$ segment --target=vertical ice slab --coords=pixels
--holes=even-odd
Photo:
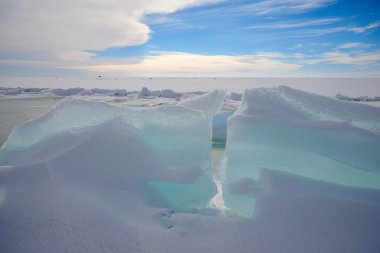
[[[204,113],[206,117],[206,118],[211,119],[217,113],[223,102],[225,97],[225,91],[221,90],[214,90],[216,91],[209,92],[200,96],[196,97],[192,99],[186,100],[179,103],[177,104],[179,105],[196,110],[198,110]]]
[[[216,192],[211,173],[211,119],[205,111],[210,112],[210,106],[217,109],[223,101],[223,98],[216,101],[217,97],[209,96],[209,101],[205,102],[203,107],[195,109],[182,106],[163,106],[145,109],[135,109],[113,106],[106,103],[88,101],[75,98],[70,98],[60,103],[45,115],[16,127],[1,150],[0,155],[0,165],[27,166],[34,164],[48,164],[70,152],[83,142],[88,143],[86,139],[69,137],[82,133],[83,138],[95,139],[95,135],[87,135],[88,129],[96,129],[101,126],[104,132],[104,125],[114,121],[111,125],[118,129],[126,126],[130,129],[135,129],[135,135],[147,148],[149,155],[140,154],[136,149],[136,158],[145,159],[160,169],[162,177],[147,178],[145,184],[155,191],[155,196],[159,196],[165,204],[164,206],[171,208],[201,208],[206,206],[209,200]],[[113,148],[118,149],[119,143],[123,143],[128,149],[133,148],[133,142],[128,147],[128,136],[118,135],[122,138],[118,141],[111,127],[109,142],[105,139],[97,144],[109,147],[109,153],[122,154],[122,150],[112,150]],[[82,162],[89,171],[94,164],[87,160],[91,158],[98,159],[104,156],[104,148],[94,148]],[[124,166],[127,172],[135,169],[136,163],[134,159],[127,159]],[[120,159],[115,155],[114,159],[108,159],[110,169],[119,164]],[[68,157],[69,161],[77,160],[81,162],[80,157],[72,158]],[[66,140],[58,136],[67,136]],[[80,164],[78,170],[83,169]],[[54,170],[54,166],[49,168]]]
[[[279,87],[272,89],[254,89],[245,91],[241,105],[237,112],[229,118],[228,125],[226,156],[227,169],[224,176],[224,191],[226,205],[238,212],[247,216],[252,214],[257,196],[265,194],[257,180],[261,167],[280,171],[284,171],[306,177],[338,184],[361,187],[380,189],[380,108],[339,101],[334,99],[311,94],[285,87]]]

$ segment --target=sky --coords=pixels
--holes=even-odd
[[[176,76],[287,77],[380,77],[380,1],[372,0],[232,0],[32,0],[0,0],[0,76],[11,76]]]

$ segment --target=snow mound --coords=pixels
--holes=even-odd
[[[227,145],[225,157],[227,171],[222,172],[224,180],[224,195],[226,205],[236,211],[247,216],[252,215],[256,198],[262,193],[256,183],[261,168],[267,168],[291,173],[310,178],[343,185],[380,189],[380,157],[378,152],[380,148],[380,109],[375,107],[349,103],[296,90],[286,87],[280,87],[271,89],[257,89],[247,90],[244,94],[242,102],[236,113],[228,119],[228,126]]]

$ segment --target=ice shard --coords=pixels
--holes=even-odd
[[[223,191],[226,205],[237,212],[246,216],[252,215],[257,197],[264,193],[257,181],[260,169],[265,168],[286,172],[318,180],[349,186],[380,189],[380,109],[375,107],[341,101],[280,86],[272,89],[254,89],[245,91],[241,104],[237,112],[229,118],[228,125],[227,145],[225,158],[224,185]]]

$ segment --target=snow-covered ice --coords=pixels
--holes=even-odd
[[[380,108],[345,102],[281,86],[273,89],[252,89],[245,92],[241,105],[235,114],[229,118],[226,154],[226,171],[222,171],[224,178],[224,193],[226,205],[241,214],[248,216],[252,215],[256,198],[264,193],[257,181],[261,169],[265,168],[282,171],[318,180],[350,186],[380,189]]]
[[[108,122],[119,118],[118,122],[135,130],[141,140],[150,148],[156,163],[165,170],[172,172],[172,181],[150,181],[149,183],[172,208],[198,208],[206,206],[209,200],[215,193],[215,188],[211,176],[211,128],[212,120],[207,113],[213,114],[208,105],[212,105],[215,114],[223,101],[223,97],[214,97],[211,92],[210,102],[205,104],[204,97],[199,97],[206,107],[195,109],[184,106],[173,106],[169,105],[146,109],[133,109],[115,106],[100,102],[94,102],[73,98],[68,98],[56,106],[47,114],[18,126],[15,128],[4,145],[0,154],[0,162],[4,165],[18,165],[46,163],[65,151],[54,149],[41,155],[36,153],[40,149],[36,147],[61,134],[78,133],[86,133],[84,129],[106,124]],[[103,157],[103,151],[92,155]],[[145,158],[140,154],[135,155],[141,155],[140,159],[150,160],[149,156]],[[112,148],[112,143],[110,143],[110,153]],[[74,147],[68,146],[68,150]]]
[[[198,96],[194,98],[185,100],[177,104],[179,105],[196,110],[202,111],[206,117],[210,120],[212,120],[212,117],[216,114],[223,103],[225,95],[225,92],[220,90],[216,90],[212,92],[211,92]]]
[[[172,106],[174,98],[150,98],[152,91],[140,100],[156,106],[132,108],[123,106],[142,94],[126,92],[126,96],[115,97],[113,90],[92,90],[93,95],[66,98],[45,114],[16,127],[0,151],[0,252],[59,252],[229,252],[294,253],[377,252],[380,247],[378,236],[380,232],[379,141],[379,109],[310,94],[285,87],[272,89],[256,89],[247,91],[237,112],[227,120],[239,103],[238,99],[224,101],[224,91],[215,91],[203,95],[192,93],[182,94],[176,93],[176,99],[189,99]],[[220,169],[212,178],[211,171],[211,123],[214,136],[228,132],[226,153]],[[216,195],[215,179],[219,180],[224,195]],[[211,198],[214,205],[221,210],[209,208]],[[118,102],[111,104],[97,101],[109,100]]]

